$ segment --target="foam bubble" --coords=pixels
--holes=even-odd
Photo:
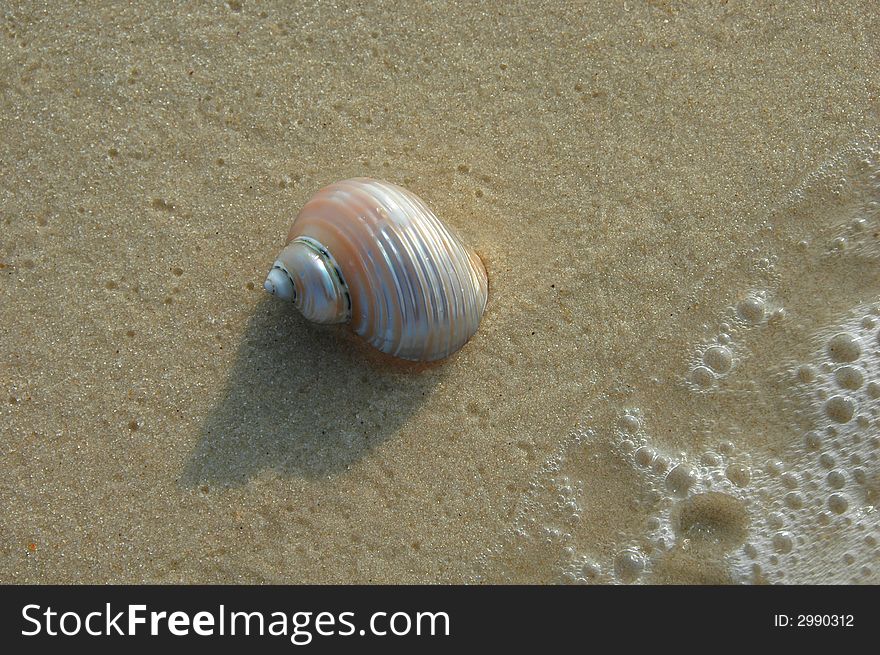
[[[665,455],[659,454],[654,458],[652,468],[656,473],[661,474],[665,472],[670,468],[671,462],[669,458]]]
[[[751,479],[751,472],[749,468],[740,464],[731,464],[727,466],[726,473],[726,477],[735,485],[740,488],[748,486]]]
[[[836,514],[843,514],[849,508],[849,502],[845,494],[840,493],[836,493],[829,496],[828,501],[828,508]]]
[[[640,423],[638,417],[628,414],[622,416],[619,423],[621,429],[625,432],[630,434],[634,434],[639,431]]]
[[[635,461],[639,466],[646,467],[650,466],[654,459],[655,453],[650,447],[642,446],[635,451],[634,456]]]
[[[732,361],[732,355],[730,350],[726,346],[720,345],[718,346],[712,346],[706,349],[703,355],[703,361],[707,367],[717,373],[726,373],[731,369]]]
[[[580,576],[586,581],[591,581],[597,579],[601,573],[601,569],[595,562],[589,561],[584,561],[580,567]]]
[[[861,348],[858,338],[846,332],[842,332],[835,335],[829,339],[827,346],[827,352],[832,361],[837,362],[852,362],[857,360],[861,353]]]
[[[829,486],[834,489],[842,489],[846,482],[846,477],[843,471],[839,469],[831,470],[826,477],[826,480]]]
[[[776,530],[780,529],[784,526],[785,522],[784,518],[782,514],[778,512],[771,512],[767,518],[767,523],[772,529]]]
[[[780,480],[785,487],[789,489],[796,489],[799,484],[799,479],[797,474],[789,471],[784,473],[780,476]]]
[[[791,552],[793,546],[793,542],[790,533],[782,531],[773,535],[772,541],[774,549],[779,553],[784,554]]]
[[[733,453],[735,449],[735,445],[730,441],[725,440],[719,443],[718,448],[719,452],[724,455],[729,456]]]
[[[645,560],[641,553],[633,549],[626,549],[617,554],[614,560],[614,568],[616,573],[620,580],[628,584],[634,582],[638,579],[645,567]]]
[[[795,509],[795,510],[803,508],[805,504],[804,496],[801,493],[794,491],[785,494],[784,501],[785,505],[791,509]]]
[[[706,366],[696,366],[691,373],[691,381],[697,386],[704,389],[711,387],[715,380],[715,376],[710,368]]]
[[[808,383],[812,382],[816,380],[816,371],[812,366],[808,365],[803,365],[797,368],[796,375],[798,380],[803,383]]]
[[[750,297],[741,301],[737,307],[737,314],[740,318],[749,323],[756,324],[760,322],[763,318],[765,313],[765,304],[762,299],[755,297]]]
[[[825,404],[825,413],[831,419],[839,423],[845,423],[851,420],[856,409],[856,405],[852,399],[846,396],[836,395],[828,399]]]
[[[835,378],[838,384],[841,388],[854,391],[860,389],[864,383],[864,376],[859,369],[850,365],[840,367],[835,370]]]
[[[677,495],[685,495],[694,484],[696,480],[693,470],[687,464],[681,463],[670,470],[666,477],[666,484],[670,491]]]

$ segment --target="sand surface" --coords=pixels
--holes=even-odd
[[[243,1],[187,4],[6,3],[0,17],[0,582],[880,582],[880,465],[878,461],[880,248],[880,15],[876,3],[675,2],[317,3],[295,9],[288,3]],[[297,210],[320,186],[361,174],[387,179],[415,191],[483,256],[490,278],[489,305],[480,331],[458,355],[422,372],[387,368],[339,329],[312,326],[260,287]]]

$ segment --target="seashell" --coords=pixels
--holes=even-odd
[[[486,271],[479,257],[452,229],[442,223],[420,198],[406,189],[387,182],[364,177],[339,181],[320,190],[305,204],[289,230],[286,246],[280,251],[263,287],[277,297],[292,301],[306,319],[319,323],[351,323],[354,332],[380,351],[406,360],[431,361],[445,358],[460,349],[476,331],[487,302],[488,286]]]

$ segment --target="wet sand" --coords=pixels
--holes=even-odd
[[[878,582],[878,402],[870,383],[879,380],[875,312],[880,295],[877,238],[880,20],[873,2],[774,7],[759,3],[498,3],[478,10],[446,3],[290,7],[247,1],[178,7],[68,7],[23,3],[5,11],[0,32],[0,384],[0,582]],[[387,179],[415,192],[482,254],[490,279],[489,307],[477,336],[445,364],[417,371],[385,366],[343,331],[310,325],[260,288],[298,208],[325,183],[360,174]],[[841,331],[861,343],[856,359],[836,361],[826,346]],[[863,382],[840,383],[843,365],[857,367]],[[712,345],[729,349],[729,368],[708,356]],[[762,303],[760,318],[748,313],[748,301]]]

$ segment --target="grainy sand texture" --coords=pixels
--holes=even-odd
[[[880,13],[876,2],[692,2],[297,3],[240,1],[182,3],[2,3],[0,25],[0,581],[45,583],[560,582],[879,582],[880,578],[880,340]],[[340,328],[315,327],[261,287],[297,209],[324,184],[355,175],[388,179],[416,193],[482,255],[490,278],[489,305],[479,332],[456,356],[423,370],[386,366]]]

